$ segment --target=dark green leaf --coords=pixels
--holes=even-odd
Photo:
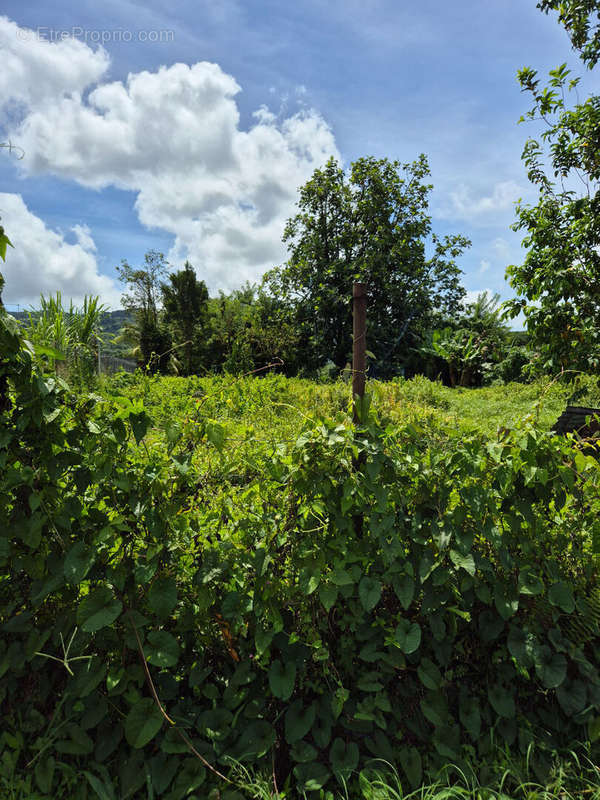
[[[77,612],[77,621],[82,630],[89,633],[95,632],[106,626],[111,625],[118,617],[122,610],[122,602],[114,597],[112,591],[107,587],[99,587],[83,598],[78,607]]]
[[[270,688],[274,695],[283,700],[288,700],[293,691],[296,674],[296,666],[294,662],[289,661],[283,665],[280,660],[276,659],[271,665],[268,675]]]
[[[373,610],[381,598],[382,587],[381,582],[365,575],[360,581],[359,586],[359,597],[362,605],[365,611],[369,612]]]
[[[163,716],[152,698],[142,698],[136,702],[125,719],[125,735],[128,743],[135,748],[142,748],[154,738],[162,726],[163,720]]]

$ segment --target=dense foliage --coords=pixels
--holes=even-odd
[[[425,155],[406,165],[384,159],[362,158],[352,163],[348,175],[332,157],[299,191],[298,214],[288,221],[283,238],[288,244],[290,257],[287,263],[267,274],[265,281],[269,292],[284,303],[298,332],[304,363],[314,369],[329,360],[342,369],[351,356],[351,302],[353,281],[365,282],[368,290],[368,340],[378,375],[395,374],[435,314],[455,314],[464,294],[455,260],[471,242],[459,235],[438,238],[431,230],[431,219],[428,213],[428,194],[432,187],[425,182],[430,172]],[[428,237],[433,243],[433,255],[425,254]]]
[[[413,425],[389,425],[365,410],[357,428],[344,410],[328,420],[315,412],[296,425],[288,443],[258,440],[250,426],[229,430],[208,396],[198,396],[194,414],[161,417],[154,427],[143,405],[144,381],[121,396],[73,395],[59,379],[41,376],[15,322],[4,314],[0,320],[0,422],[0,624],[1,780],[30,797],[204,797],[241,798],[244,787],[227,784],[231,760],[272,773],[279,788],[310,795],[348,785],[355,796],[375,756],[396,764],[405,786],[418,786],[424,773],[474,754],[485,764],[497,743],[528,757],[541,777],[558,749],[598,734],[600,679],[594,655],[599,642],[600,600],[596,592],[600,466],[591,455],[527,422],[492,439],[442,434]],[[261,409],[261,380],[250,397],[232,387],[221,399],[224,408],[245,403]],[[189,383],[179,395],[190,405]]]
[[[597,289],[600,273],[600,225],[598,183],[600,176],[600,162],[597,157],[600,132],[600,97],[594,94],[580,101],[578,91],[579,79],[572,77],[564,64],[551,71],[548,85],[541,86],[535,69],[525,68],[517,73],[522,89],[531,95],[534,105],[525,118],[542,121],[544,128],[539,139],[531,138],[526,142],[522,155],[531,183],[540,191],[536,205],[519,204],[514,229],[525,233],[524,244],[528,252],[523,264],[509,266],[507,275],[518,297],[506,304],[513,318],[523,311],[533,347],[540,353],[540,369],[547,371],[576,369],[597,372],[600,365],[600,306]],[[598,3],[579,0],[564,2],[545,0],[537,5],[544,10],[555,9],[570,35],[574,47],[590,69],[596,64],[598,53]]]

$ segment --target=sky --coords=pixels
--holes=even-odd
[[[168,4],[127,0],[30,2],[5,1],[0,19],[0,141],[15,145],[0,151],[0,220],[14,246],[1,268],[7,283],[2,297],[11,310],[36,305],[40,294],[58,292],[80,304],[85,294],[99,294],[108,307],[118,308],[121,291],[115,268],[124,259],[137,266],[150,248],[163,252],[174,270],[189,259],[212,293],[259,281],[262,273],[287,259],[282,237],[285,220],[294,214],[298,188],[333,155],[346,167],[361,155],[410,162],[425,152],[431,169],[430,211],[434,233],[463,233],[473,245],[459,260],[469,299],[486,290],[506,298],[513,294],[504,277],[507,265],[523,261],[522,235],[511,230],[516,200],[535,201],[520,157],[524,141],[538,129],[517,122],[531,105],[516,81],[517,69],[530,65],[543,74],[566,61],[576,75],[583,72],[557,19],[537,11],[534,0],[422,0],[417,4],[396,0],[297,0],[296,4],[263,0],[173,0]]]

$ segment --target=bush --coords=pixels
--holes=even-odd
[[[200,412],[170,434],[167,449],[143,448],[150,421],[141,402],[121,398],[112,406],[94,396],[73,396],[62,381],[41,377],[9,316],[0,317],[0,387],[5,376],[9,388],[0,399],[0,653],[3,775],[22,781],[31,770],[42,797],[117,797],[204,798],[217,786],[229,800],[243,796],[222,778],[232,758],[252,769],[273,769],[278,783],[309,794],[342,785],[357,786],[357,775],[376,755],[394,764],[409,787],[447,762],[489,758],[496,741],[521,754],[536,742],[532,766],[542,777],[556,751],[599,733],[600,683],[596,654],[600,639],[600,596],[596,587],[600,465],[565,441],[525,424],[492,443],[466,438],[449,450],[428,449],[418,427],[383,428],[372,415],[355,429],[345,413],[332,420],[309,420],[293,446],[260,451],[241,488],[220,494],[192,469],[195,450],[212,451],[211,459],[227,461],[224,425]]]

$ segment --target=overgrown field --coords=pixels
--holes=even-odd
[[[358,426],[351,421],[347,383],[321,384],[278,377],[182,379],[121,376],[102,383],[95,394],[74,395],[59,380],[39,374],[32,354],[8,318],[0,319],[0,794],[13,798],[210,798],[224,800],[261,796],[382,799],[395,796],[377,788],[376,771],[395,769],[398,797],[434,780],[450,763],[499,788],[503,763],[528,764],[532,780],[556,786],[556,758],[594,762],[600,729],[600,594],[598,580],[600,467],[592,454],[548,432],[571,391],[557,383],[457,392],[423,380],[372,385]],[[501,785],[506,797],[527,796],[518,767]],[[586,381],[579,401],[594,403],[593,382]]]

